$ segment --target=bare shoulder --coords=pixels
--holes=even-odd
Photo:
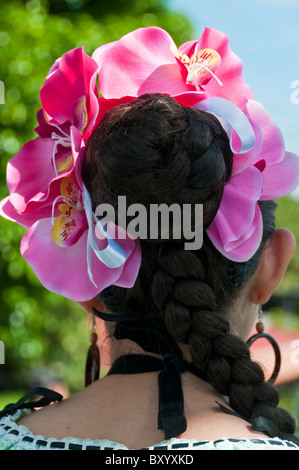
[[[229,407],[222,397],[217,393],[208,385],[195,377],[191,377],[191,381],[185,380],[184,393],[185,412],[188,424],[186,431],[181,437],[203,441],[207,440],[212,441],[226,438],[237,439],[245,439],[266,438],[269,437],[260,432],[253,431],[251,425],[244,419],[234,414],[231,414],[223,410],[219,405],[219,403],[229,410]]]
[[[231,415],[221,410],[217,403],[213,403],[211,407],[202,413],[196,414],[191,413],[188,420],[188,416],[187,414],[188,426],[186,432],[181,437],[188,439],[195,439],[200,442],[205,440],[212,441],[223,439],[254,439],[259,438],[264,439],[268,437],[264,434],[253,430],[249,422],[239,417]]]
[[[17,424],[27,427],[33,434],[42,436],[45,438],[61,438],[65,431],[64,437],[68,437],[69,435],[68,431],[72,430],[67,428],[70,427],[70,418],[75,419],[76,417],[76,409],[73,407],[69,408],[69,398],[57,403],[36,410],[20,419]],[[69,414],[68,421],[65,417]]]
[[[157,427],[158,400],[156,379],[147,374],[142,378],[135,375],[130,376],[115,376],[103,379],[59,403],[50,405],[31,414],[19,420],[18,424],[26,426],[33,434],[49,438],[62,439],[68,437],[73,437],[78,439],[109,440],[127,445],[129,448],[142,447],[149,443],[159,442],[163,440],[163,433]]]
[[[157,429],[158,402],[157,377],[153,374],[142,374],[142,377],[137,375],[129,377],[115,376],[95,384],[67,399],[35,412],[19,421],[32,432],[48,438],[53,437],[57,439],[68,437],[97,440],[106,439],[124,444],[130,448],[146,447],[164,441],[164,433]],[[215,401],[222,401],[218,396],[203,388],[193,381],[183,380],[185,412],[188,425],[186,431],[178,437],[200,441],[213,441],[225,438],[243,439],[268,438],[264,434],[253,431],[247,421],[222,411]]]

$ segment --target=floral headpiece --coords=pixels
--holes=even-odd
[[[80,47],[69,51],[54,63],[40,91],[41,107],[38,113],[37,138],[27,143],[9,162],[7,168],[7,179],[10,195],[1,202],[1,215],[18,223],[28,229],[21,242],[21,253],[33,269],[43,285],[50,290],[73,300],[82,301],[91,299],[106,287],[113,284],[124,287],[134,286],[141,260],[139,239],[133,239],[120,227],[108,227],[104,229],[93,213],[89,195],[82,181],[81,170],[86,142],[109,109],[121,103],[128,102],[145,93],[162,93],[172,96],[179,104],[211,112],[218,118],[229,135],[233,158],[232,175],[226,184],[219,209],[207,232],[214,246],[226,257],[237,262],[248,261],[257,250],[262,239],[263,225],[258,201],[275,199],[290,193],[299,183],[299,158],[286,151],[281,133],[261,104],[254,100],[250,87],[243,81],[241,60],[230,50],[227,36],[214,29],[206,28],[200,40],[187,42],[178,48],[168,33],[156,26],[136,30],[117,41],[98,48],[90,58]],[[100,239],[95,236],[96,226],[104,236]],[[115,235],[110,237],[110,228]]]

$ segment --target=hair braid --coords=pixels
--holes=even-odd
[[[244,341],[229,332],[229,323],[216,295],[216,289],[208,286],[203,275],[203,267],[195,253],[176,249],[176,256],[180,257],[181,264],[175,265],[169,252],[158,259],[158,277],[154,276],[151,287],[151,291],[155,305],[164,310],[166,328],[177,342],[189,343],[193,364],[205,373],[208,381],[218,392],[229,397],[229,401],[232,408],[243,417],[252,421],[259,415],[272,421],[282,433],[288,433],[290,440],[295,430],[295,422],[285,410],[277,407],[279,400],[279,395],[276,388],[265,380],[263,371],[259,364],[251,360],[248,346]],[[168,281],[169,290],[161,305],[161,298],[157,284],[163,284],[163,275]],[[187,254],[185,264],[182,258]]]
[[[255,271],[265,242],[273,232],[275,203],[260,202],[264,225],[264,236],[260,249],[249,262],[235,264],[222,256],[213,246],[205,233],[203,246],[200,250],[186,251],[183,246],[184,238],[177,240],[170,235],[169,240],[141,240],[142,261],[138,277],[134,286],[130,289],[113,286],[100,295],[109,311],[126,313],[132,311],[144,316],[154,318],[179,343],[189,344],[193,364],[206,374],[207,379],[219,393],[227,395],[234,410],[249,420],[253,420],[259,416],[271,419],[281,432],[290,433],[290,439],[296,440],[293,435],[295,427],[294,421],[287,412],[278,408],[279,396],[274,386],[266,382],[261,367],[251,360],[248,347],[245,342],[230,332],[228,314],[234,300],[241,292],[231,279],[237,279],[238,284],[244,283]],[[117,198],[119,194],[127,196],[127,204],[142,203],[147,209],[153,203],[204,204],[203,223],[208,226],[214,218],[220,203],[225,183],[230,177],[232,166],[232,156],[227,136],[217,119],[207,113],[185,108],[166,95],[145,95],[129,103],[115,108],[108,113],[88,143],[83,164],[83,178],[96,206],[102,202],[107,202],[117,207]]]

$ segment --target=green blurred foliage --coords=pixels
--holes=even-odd
[[[5,84],[5,104],[0,105],[0,199],[8,194],[5,178],[6,165],[10,158],[29,140],[36,137],[33,129],[37,126],[36,113],[40,106],[39,90],[50,68],[56,59],[70,49],[83,46],[86,53],[91,55],[96,48],[105,43],[116,40],[130,31],[140,27],[155,25],[166,29],[178,44],[190,39],[191,33],[189,23],[184,17],[165,8],[162,0],[136,0],[129,2],[121,0],[105,1],[47,1],[32,0],[25,2],[15,0],[0,3],[0,78]],[[89,343],[89,332],[85,313],[78,305],[45,290],[39,283],[31,269],[20,255],[19,245],[24,229],[11,222],[0,219],[0,268],[1,276],[0,309],[0,339],[5,343],[5,365],[0,365],[0,391],[6,389],[25,388],[33,382],[33,375],[44,369],[51,371],[74,391],[82,387],[85,356]]]
[[[288,291],[297,291],[299,297],[299,201],[297,199],[287,196],[278,200],[278,204],[276,216],[276,227],[285,227],[292,231],[297,242],[295,252],[293,258],[292,258],[288,268],[287,273],[278,290],[278,292],[282,294]]]

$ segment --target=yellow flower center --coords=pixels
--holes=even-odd
[[[215,72],[219,67],[221,62],[221,58],[218,52],[212,49],[208,48],[203,49],[197,52],[196,48],[191,58],[186,54],[181,54],[179,51],[172,48],[172,51],[177,58],[184,64],[187,69],[188,73],[186,83],[195,86],[197,91],[201,91],[203,85],[204,85],[213,77],[218,83],[221,87],[223,85],[221,81],[216,77]]]

